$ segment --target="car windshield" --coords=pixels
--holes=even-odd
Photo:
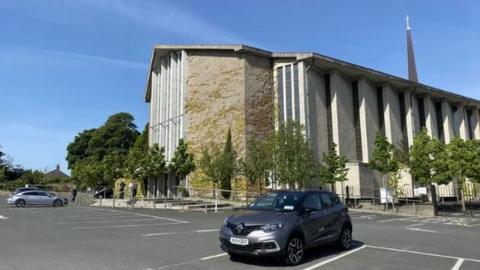
[[[252,203],[248,208],[254,210],[280,211],[294,211],[299,200],[302,194],[303,193],[297,192],[271,192],[262,196]]]

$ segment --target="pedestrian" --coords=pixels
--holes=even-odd
[[[71,202],[74,203],[75,203],[76,198],[77,194],[77,190],[75,186],[74,186],[71,191]]]
[[[124,199],[125,188],[125,184],[123,180],[122,181],[120,184],[120,190],[119,197],[120,199]]]
[[[137,185],[136,181],[134,181],[132,187],[132,197],[133,201],[135,201],[137,193]]]

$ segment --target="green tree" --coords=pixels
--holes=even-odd
[[[148,153],[147,158],[145,163],[146,171],[145,170],[146,175],[156,178],[158,178],[164,175],[167,171],[166,163],[165,158],[165,151],[163,147],[159,147],[159,144],[155,144],[149,149]]]
[[[149,124],[147,123],[141,135],[137,137],[137,138],[132,148],[130,148],[126,159],[125,166],[125,172],[126,176],[132,177],[134,179],[142,179],[148,176],[146,172],[146,164],[149,150],[148,141],[148,136]]]
[[[67,159],[69,166],[72,170],[72,175],[77,175],[77,181],[81,180],[94,185],[99,185],[112,187],[115,180],[123,175],[125,162],[130,149],[134,144],[139,133],[136,129],[133,116],[127,113],[118,113],[109,117],[103,125],[97,128],[83,131],[75,137],[74,141],[67,146]],[[86,177],[90,175],[94,176],[96,180],[87,180]],[[94,173],[89,171],[93,169],[99,170]],[[74,170],[83,170],[77,174]],[[80,165],[76,166],[78,162]]]
[[[279,184],[286,184],[292,188],[297,188],[301,189],[312,185],[318,176],[318,172],[319,164],[315,157],[312,149],[304,134],[304,130],[302,125],[298,121],[288,120],[285,125],[281,125],[275,133],[274,142],[274,176]]]
[[[224,149],[219,162],[220,176],[220,189],[222,189],[222,196],[225,198],[230,198],[231,192],[231,182],[237,171],[236,154],[233,148],[232,141],[232,137],[230,128],[229,127],[227,134],[225,145]]]
[[[38,170],[30,170],[30,169],[25,171],[16,181],[20,185],[25,185],[44,184],[45,182],[44,173]]]
[[[245,159],[241,161],[242,172],[245,176],[248,182],[248,186],[255,188],[257,192],[261,193],[263,192],[262,187],[265,186],[266,182],[268,178],[268,174],[272,171],[273,163],[273,152],[271,140],[270,138],[266,138],[265,140],[261,140],[253,138],[247,142],[247,151]]]
[[[462,207],[462,211],[466,211],[464,196],[464,186],[468,177],[479,180],[478,169],[479,165],[480,147],[478,146],[478,142],[472,141],[466,141],[456,136],[447,146],[449,165],[449,170],[452,176],[456,178],[460,192],[461,201]]]
[[[185,177],[195,170],[196,168],[194,160],[194,156],[193,153],[189,152],[188,147],[188,143],[183,140],[185,139],[180,139],[177,146],[173,156],[169,165],[169,169],[174,172],[177,178],[177,181],[180,180],[184,183],[182,184],[185,185],[184,181]],[[181,183],[177,183],[178,185]]]
[[[212,184],[214,189],[219,188],[220,180],[222,177],[222,173],[220,168],[222,165],[222,152],[214,144],[208,148],[205,147],[202,151],[202,155],[199,161],[199,166],[201,170],[205,176]]]
[[[339,155],[336,150],[337,144],[333,143],[329,150],[327,154],[323,153],[323,163],[320,167],[320,183],[330,184],[333,192],[334,186],[336,182],[343,182],[347,180],[348,167],[346,169],[346,165],[348,161],[347,157],[343,155]]]
[[[385,187],[387,186],[388,182],[386,178],[389,174],[393,177],[397,177],[399,166],[398,162],[394,158],[394,147],[381,132],[378,131],[376,135],[375,142],[375,146],[373,152],[373,156],[368,165],[370,168],[376,170],[382,174],[382,186]]]

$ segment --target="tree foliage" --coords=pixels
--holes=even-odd
[[[148,151],[147,157],[145,163],[145,174],[149,176],[151,176],[155,178],[158,178],[165,174],[167,170],[165,158],[165,152],[164,148],[159,146],[158,144],[154,144]]]
[[[334,184],[337,182],[342,182],[347,180],[348,167],[346,169],[346,165],[348,161],[347,157],[343,155],[339,155],[336,150],[336,144],[332,142],[332,146],[329,150],[327,154],[323,153],[323,163],[320,169],[320,183]]]
[[[149,152],[148,137],[149,124],[147,123],[141,135],[137,137],[133,146],[129,151],[126,159],[125,166],[125,175],[134,179],[142,179],[147,176],[146,164]]]
[[[257,192],[262,193],[262,188],[267,182],[269,173],[272,171],[273,163],[273,149],[272,140],[269,136],[263,140],[255,139],[256,138],[250,139],[247,143],[247,151],[245,159],[241,161],[241,166],[242,172],[246,178],[248,182],[249,187],[256,190]]]
[[[281,125],[275,133],[274,140],[273,156],[274,162],[274,166],[273,166],[275,177],[280,184],[288,185],[289,187],[302,189],[311,186],[315,181],[318,176],[318,172],[319,164],[315,157],[310,144],[305,136],[303,127],[298,121],[288,120],[285,125]]]
[[[373,157],[368,164],[369,168],[376,170],[385,175],[389,173],[395,172],[399,170],[399,166],[398,162],[394,158],[394,147],[381,132],[377,132],[375,140],[375,146],[373,152]]]
[[[169,165],[169,169],[176,174],[179,178],[184,178],[196,169],[196,166],[194,161],[194,157],[193,153],[189,152],[188,147],[188,143],[183,140],[185,139],[180,139],[177,146],[173,156]]]
[[[85,187],[104,186],[112,186],[115,180],[123,175],[125,165],[130,148],[133,146],[139,133],[136,129],[133,116],[127,113],[118,113],[109,117],[105,123],[98,128],[86,130],[78,134],[73,141],[67,147],[67,157],[68,165],[72,170],[72,176],[76,182]],[[90,177],[95,177],[92,179],[86,179]]]
[[[231,194],[228,190],[231,190],[231,182],[237,171],[237,160],[236,154],[233,148],[232,141],[232,137],[230,127],[227,133],[226,140],[221,159],[220,166],[221,177],[220,180],[220,188],[225,191],[222,191],[222,196],[225,198],[229,198]]]

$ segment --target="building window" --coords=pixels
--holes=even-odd
[[[376,91],[377,97],[378,119],[379,123],[379,130],[384,134],[385,134],[385,130],[384,125],[385,127],[384,118],[384,113],[383,94],[383,88],[381,87],[377,87]]]
[[[467,119],[468,133],[469,139],[474,139],[473,122],[473,111],[470,109],[468,109],[467,111],[466,109]]]
[[[456,106],[451,106],[452,116],[452,124],[454,136],[457,137],[459,136],[459,131],[458,114],[458,107]]]
[[[327,116],[327,132],[328,148],[330,152],[333,148],[333,134],[332,115],[332,111],[331,102],[332,104],[331,96],[330,77],[327,73],[324,78],[325,86],[325,100]]]
[[[401,124],[402,140],[403,140],[402,145],[405,149],[404,149],[405,151],[408,147],[408,137],[407,133],[406,116],[405,96],[403,92],[399,92],[398,95],[400,111],[400,120]]]
[[[417,99],[417,101],[419,113],[420,127],[421,129],[425,127],[426,126],[425,109],[424,104],[424,100],[422,96],[418,96]]]
[[[355,134],[356,152],[357,160],[361,161],[363,159],[362,146],[361,133],[360,124],[359,113],[360,115],[359,109],[360,111],[359,101],[358,86],[358,82],[353,80],[352,84],[353,106],[353,110]]]
[[[435,102],[435,108],[437,127],[438,137],[440,141],[445,142],[444,130],[443,121],[443,114],[442,109],[441,102]]]
[[[280,123],[284,123],[287,119],[300,120],[300,107],[299,94],[298,71],[298,64],[290,64],[277,68],[277,81],[278,85],[277,89],[278,103],[278,107],[279,119]]]

